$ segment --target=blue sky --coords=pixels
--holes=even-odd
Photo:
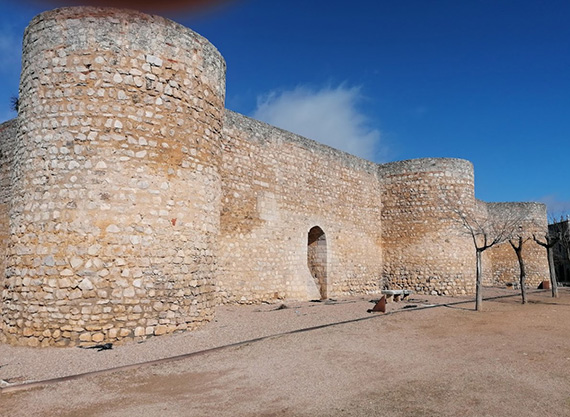
[[[552,212],[570,212],[569,162],[570,118],[570,1],[444,0],[440,1],[406,0],[345,2],[332,0],[235,0],[229,4],[198,13],[185,11],[161,13],[204,35],[222,52],[228,64],[226,107],[288,129],[378,162],[424,157],[457,157],[474,162],[477,197],[487,201],[547,201]],[[37,2],[0,0],[0,49],[3,59],[0,71],[0,121],[16,116],[9,109],[10,97],[17,94],[20,65],[20,47],[23,30],[33,15],[52,7]]]

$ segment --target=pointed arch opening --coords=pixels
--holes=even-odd
[[[325,232],[319,227],[315,226],[309,230],[308,237],[308,267],[311,274],[320,293],[322,299],[326,299],[328,295],[327,286],[327,245]]]

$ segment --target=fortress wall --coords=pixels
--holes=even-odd
[[[546,205],[539,203],[486,203],[491,218],[500,222],[505,219],[514,219],[520,222],[524,239],[530,239],[523,244],[522,254],[525,264],[527,285],[532,288],[537,288],[542,281],[549,279],[548,262],[545,249],[534,242],[532,238],[533,233],[537,236],[543,235],[547,227]],[[491,285],[502,285],[513,282],[519,282],[520,270],[515,251],[507,241],[488,250],[493,272],[489,274],[492,278]]]
[[[382,260],[380,230],[380,193],[375,164],[235,113],[226,110],[224,126],[224,146],[222,170],[222,204],[219,284],[223,300],[229,302],[255,302],[282,299],[312,299],[354,294],[379,292]],[[309,230],[317,225],[325,234],[325,238],[308,245]],[[312,257],[322,259],[315,270]],[[310,270],[321,279],[320,284],[313,277]]]
[[[0,124],[0,295],[4,289],[5,279],[6,251],[10,237],[9,211],[11,198],[11,178],[13,153],[17,130],[17,121],[15,119],[10,121]],[[0,296],[0,313],[2,310],[2,299]],[[1,330],[2,324],[0,319],[0,328]]]
[[[0,125],[0,263],[2,294],[0,305],[0,340],[31,346],[65,346],[134,340],[196,327],[211,318],[218,301],[247,303],[292,299],[301,300],[378,293],[385,286],[409,288],[421,293],[455,295],[475,292],[475,249],[457,213],[501,219],[514,212],[524,216],[523,228],[527,234],[547,228],[544,205],[529,203],[487,204],[474,199],[473,166],[467,161],[456,159],[421,159],[378,165],[224,109],[225,63],[218,51],[203,37],[169,20],[130,11],[84,7],[59,9],[41,14],[32,21],[25,34],[18,119]],[[519,269],[511,247],[503,245],[482,253],[485,284],[512,282]],[[531,287],[548,276],[545,250],[527,241],[524,253]]]
[[[383,204],[382,213],[382,244],[384,256],[383,275],[393,288],[409,288],[421,293],[446,294],[462,294],[474,292],[475,276],[475,254],[471,238],[466,233],[454,208],[466,213],[475,213],[473,168],[470,162],[458,159],[429,158],[397,162],[380,165],[378,169],[382,188],[381,199]]]
[[[7,290],[4,294],[4,331],[10,342],[33,346],[54,344],[59,346],[136,339],[191,328],[212,317],[215,302],[216,251],[219,228],[221,182],[219,172],[221,127],[225,86],[225,62],[219,53],[205,38],[169,20],[128,11],[91,8],[65,8],[41,14],[32,21],[25,34],[20,97],[20,127],[17,138],[12,211],[12,243],[8,250]]]

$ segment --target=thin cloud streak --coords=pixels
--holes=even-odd
[[[257,109],[251,114],[254,118],[366,159],[378,162],[385,152],[380,141],[381,135],[379,130],[372,127],[366,116],[359,110],[358,105],[362,98],[360,89],[355,87],[349,88],[342,85],[335,88],[326,87],[316,90],[303,86],[287,91],[272,92],[264,96],[258,98]]]

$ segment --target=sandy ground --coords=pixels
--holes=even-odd
[[[271,335],[276,336],[156,365],[143,365],[136,368],[83,377],[72,381],[47,384],[31,389],[0,393],[0,416],[156,416],[372,416],[570,416],[570,291],[563,289],[559,299],[552,299],[547,292],[532,292],[528,305],[521,305],[519,296],[485,300],[483,313],[473,312],[473,302],[421,309],[428,304],[462,300],[414,295],[409,301],[389,304],[389,314],[369,314],[370,298],[357,298],[328,303],[287,303],[288,308],[278,309],[279,305],[243,306],[225,306],[219,309],[216,321],[195,332],[151,339],[144,343],[133,343],[100,352],[76,348],[60,349],[34,349],[0,346],[0,379],[14,386],[20,383],[82,373],[179,355]],[[347,322],[300,333],[281,333],[341,321]],[[510,290],[486,289],[485,296],[516,294]],[[412,304],[421,308],[403,308]]]

